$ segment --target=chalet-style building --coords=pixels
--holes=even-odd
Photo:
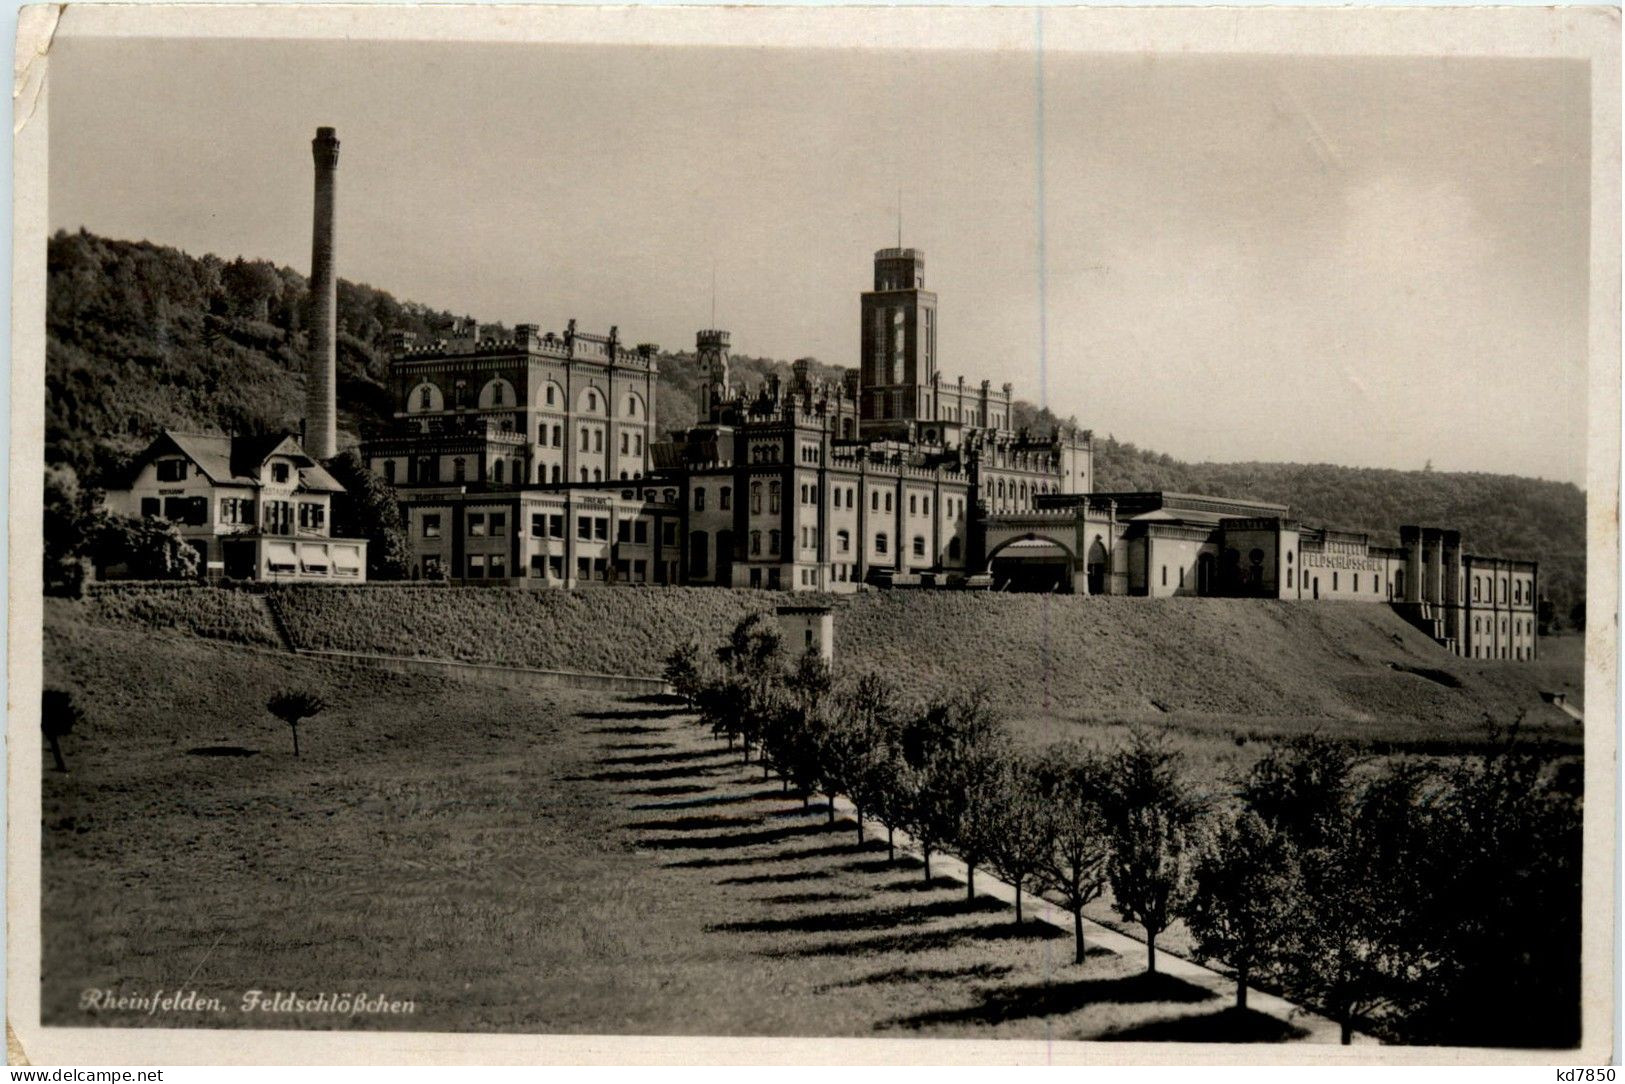
[[[106,507],[117,514],[168,519],[198,552],[200,572],[205,578],[277,581],[362,582],[366,579],[367,540],[331,537],[332,500],[346,491],[291,435],[233,437],[164,431],[133,463],[128,487],[107,492]],[[118,569],[103,569],[102,576],[116,578]]]

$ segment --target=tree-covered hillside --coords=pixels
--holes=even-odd
[[[262,261],[193,256],[159,244],[108,240],[82,231],[54,235],[48,250],[46,461],[70,466],[93,486],[164,427],[243,432],[297,429],[302,407],[310,294],[302,274]],[[1576,486],[1511,476],[1270,463],[1182,463],[1106,436],[1096,439],[1096,487],[1101,490],[1168,489],[1286,502],[1305,521],[1371,532],[1378,542],[1393,543],[1402,522],[1438,523],[1460,527],[1469,551],[1538,559],[1546,595],[1563,618],[1584,598],[1585,496]],[[388,421],[386,332],[399,328],[430,336],[451,323],[453,313],[397,300],[384,290],[340,280],[338,288],[340,428],[361,438],[380,432]],[[656,408],[662,429],[681,428],[695,421],[700,377],[691,350],[660,353],[661,383]],[[736,384],[757,385],[771,372],[788,379],[791,366],[780,360],[735,355],[731,365]],[[1039,430],[1077,423],[1020,401],[1013,410],[1015,424]],[[836,378],[835,367],[815,363],[815,374]],[[481,324],[485,334],[507,334],[502,324]]]

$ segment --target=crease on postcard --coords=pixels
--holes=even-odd
[[[18,135],[33,117],[44,83],[47,58],[66,4],[41,4],[24,7],[19,13],[18,31],[14,65],[13,101],[14,113],[13,135]]]

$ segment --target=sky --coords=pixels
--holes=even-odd
[[[1093,430],[1188,460],[1276,460],[1513,473],[1584,483],[1588,260],[1590,87],[1584,63],[1564,60],[1042,53],[324,41],[56,39],[49,73],[50,226],[309,268],[312,134],[326,124],[340,136],[338,266],[341,276],[487,321],[581,327],[683,350],[715,316],[740,353],[856,365],[859,304],[877,248],[902,240],[925,251],[927,287],[938,293],[939,363],[946,378],[990,379]]]

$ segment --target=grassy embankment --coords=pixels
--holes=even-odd
[[[1181,982],[1140,977],[1141,960],[1098,954],[1076,970],[1062,931],[1013,928],[1009,909],[966,905],[954,883],[923,887],[918,874],[857,846],[849,822],[834,827],[734,761],[665,707],[381,673],[244,650],[166,630],[131,638],[128,626],[99,619],[93,604],[48,606],[45,659],[49,683],[73,689],[87,720],[66,745],[71,774],[43,771],[43,1019],[52,1025],[241,1026],[250,1021],[234,1011],[242,991],[363,991],[415,1002],[411,1017],[254,1016],[255,1026],[711,1034],[921,1034],[987,1037],[1275,1038],[1285,1029],[1268,1018],[1227,1014],[1225,1000]],[[225,1013],[88,1017],[77,1005],[87,987],[137,993],[184,988],[222,999]],[[333,706],[302,728],[302,758],[293,759],[287,732],[262,707],[272,690],[317,688]]]
[[[1564,690],[1577,700],[1582,671],[1577,638],[1550,638],[1546,658],[1536,664],[1460,659],[1448,655],[1384,606],[1205,599],[1163,600],[892,592],[825,599],[835,607],[837,667],[883,670],[917,698],[984,683],[1020,735],[1034,743],[1069,738],[1109,745],[1129,723],[1169,725],[1209,778],[1219,779],[1249,765],[1263,739],[1308,732],[1343,739],[1372,754],[1454,755],[1484,748],[1491,723],[1503,730],[1518,722],[1525,739],[1547,744],[1558,758],[1578,755],[1582,734],[1576,722],[1541,700],[1542,690]],[[299,646],[605,672],[656,674],[669,650],[690,638],[708,646],[745,613],[781,603],[783,595],[698,588],[533,592],[411,587],[282,589],[273,599]],[[259,597],[197,590],[107,596],[75,605],[103,620],[170,627],[242,642],[274,642],[276,635]]]

